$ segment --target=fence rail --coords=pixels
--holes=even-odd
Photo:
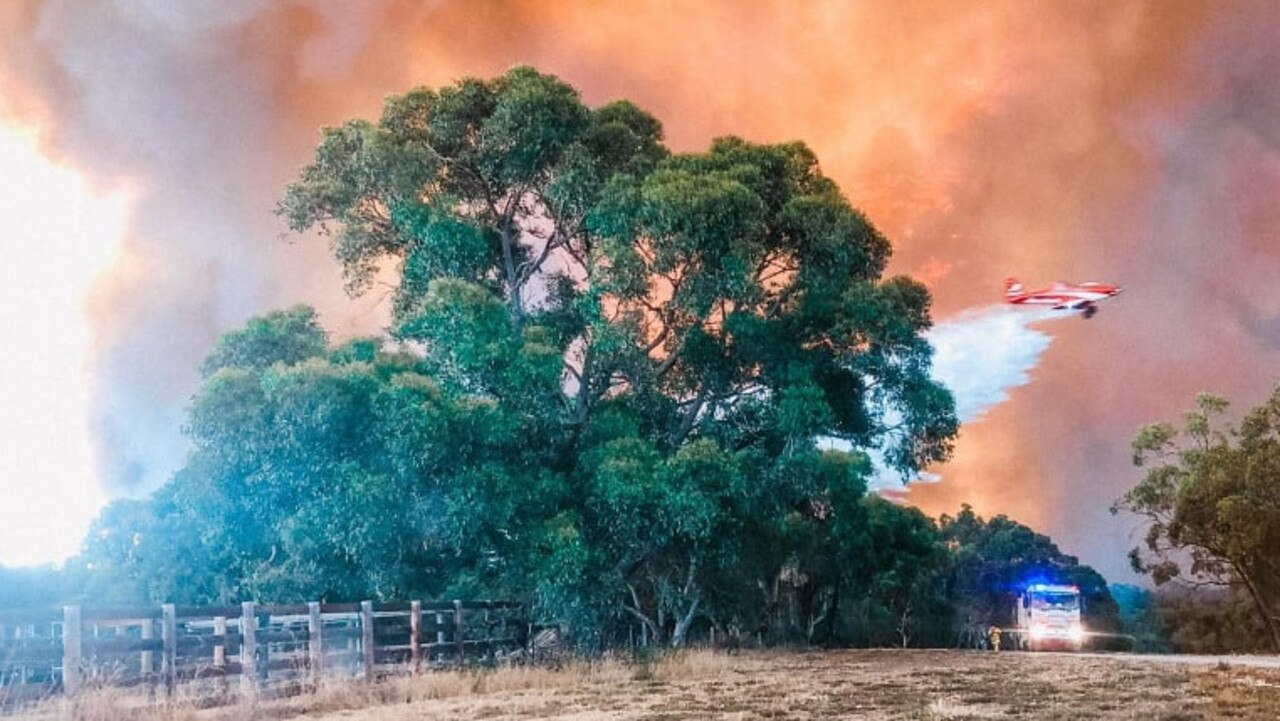
[[[172,695],[180,683],[201,682],[220,694],[232,693],[231,679],[238,679],[238,693],[252,697],[284,687],[313,688],[324,676],[373,677],[494,659],[527,644],[529,628],[520,604],[507,601],[457,601],[445,602],[258,604],[200,607],[172,605],[119,609],[68,606],[61,609],[0,611],[0,710],[59,693],[73,694],[87,687],[147,685],[151,692]]]

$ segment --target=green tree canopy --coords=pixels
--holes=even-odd
[[[326,348],[326,335],[319,325],[315,310],[306,306],[297,306],[288,310],[272,312],[264,316],[251,319],[243,329],[228,333],[221,337],[216,348],[206,359],[202,366],[202,374],[207,378],[223,368],[265,368],[277,363],[288,365],[322,355]]]
[[[1280,386],[1266,402],[1250,410],[1238,425],[1224,422],[1228,401],[1205,393],[1196,398],[1196,408],[1185,415],[1181,429],[1164,422],[1143,427],[1133,442],[1134,464],[1146,469],[1145,477],[1117,502],[1114,510],[1124,510],[1144,516],[1150,524],[1143,544],[1130,553],[1135,570],[1151,575],[1158,585],[1172,581],[1242,587],[1249,595],[1275,649],[1280,651]]]
[[[86,557],[101,565],[156,565],[174,525],[195,529],[177,546],[212,559],[210,577],[161,586],[197,599],[437,595],[444,592],[524,595],[583,639],[601,641],[619,624],[639,623],[658,640],[681,645],[695,624],[749,630],[777,615],[778,588],[804,594],[808,633],[832,613],[842,565],[856,564],[856,549],[898,541],[866,524],[886,511],[862,504],[871,448],[905,476],[949,456],[957,425],[950,393],[930,379],[930,295],[909,277],[884,278],[890,244],[822,173],[815,155],[801,143],[766,145],[722,137],[703,153],[671,154],[657,120],[627,101],[587,108],[572,86],[523,66],[491,80],[469,79],[388,99],[378,122],[355,120],[323,131],[314,157],[285,191],[278,210],[294,230],[327,233],[353,293],[367,290],[380,268],[398,275],[389,337],[332,344],[305,307],[265,316],[226,336],[204,365],[205,380],[192,405],[188,427],[196,449],[173,483],[141,508],[122,504],[107,514]],[[846,440],[850,451],[819,450],[822,438]]]
[[[1119,609],[1104,578],[1091,567],[1079,563],[1076,557],[1063,553],[1050,538],[1001,514],[985,520],[965,504],[955,516],[941,516],[940,527],[942,539],[953,551],[950,573],[953,593],[958,602],[957,612],[967,615],[969,621],[984,628],[990,625],[1006,626],[1013,623],[1012,613],[1015,600],[1032,583],[1053,583],[1079,586],[1083,602],[1082,614],[1089,629],[1096,632],[1115,632],[1120,630]]]
[[[920,334],[930,326],[928,292],[908,278],[881,279],[890,245],[821,172],[814,154],[800,143],[761,146],[733,138],[718,139],[707,153],[669,155],[657,120],[625,101],[587,109],[570,86],[526,67],[489,81],[468,79],[438,91],[421,89],[388,100],[380,122],[354,121],[324,132],[314,160],[287,190],[279,209],[297,231],[317,228],[334,236],[334,249],[357,293],[387,261],[400,268],[394,333],[421,345],[429,359],[474,391],[509,397],[518,389],[560,411],[561,441],[575,442],[598,404],[623,402],[641,416],[646,436],[669,451],[709,431],[704,422],[767,433],[771,441],[800,451],[820,435],[844,438],[860,448],[883,446],[892,465],[906,474],[949,455],[956,425],[950,394],[928,377],[931,352]],[[759,433],[732,443],[764,442]]]

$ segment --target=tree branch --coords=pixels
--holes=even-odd
[[[705,402],[708,392],[705,387],[700,389],[691,406],[685,413],[678,428],[672,437],[672,441],[673,445],[678,446],[682,444],[692,429],[697,417],[700,413]]]

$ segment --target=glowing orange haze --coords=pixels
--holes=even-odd
[[[1280,187],[1280,96],[1270,72],[1280,65],[1280,7],[1264,2],[943,3],[939,2],[397,2],[337,3],[236,0],[216,10],[177,9],[158,0],[126,0],[81,13],[65,0],[22,0],[0,12],[10,35],[0,51],[0,83],[12,113],[42,113],[51,147],[94,176],[132,175],[142,194],[128,249],[133,266],[96,292],[99,427],[103,438],[141,438],[132,453],[106,454],[111,480],[127,484],[127,467],[174,456],[154,451],[194,384],[194,368],[216,333],[267,307],[303,299],[318,303],[339,333],[370,325],[370,300],[352,306],[336,298],[337,276],[318,243],[274,244],[279,228],[266,212],[293,170],[306,159],[318,126],[377,114],[382,96],[419,84],[440,85],[464,74],[490,76],[516,63],[531,63],[579,87],[590,104],[628,97],[662,118],[672,147],[690,151],[725,133],[760,141],[804,140],[816,150],[826,169],[897,245],[893,271],[917,275],[932,284],[939,318],[998,299],[1000,280],[1016,273],[1030,282],[1097,277],[1131,289],[1091,321],[1055,324],[1056,341],[1030,384],[981,422],[966,428],[942,484],[914,489],[910,497],[930,512],[954,511],[961,502],[1029,522],[1113,576],[1123,568],[1132,521],[1110,518],[1105,508],[1137,475],[1127,464],[1127,442],[1140,422],[1174,416],[1202,388],[1254,402],[1269,389],[1280,343],[1280,247],[1272,207]]]

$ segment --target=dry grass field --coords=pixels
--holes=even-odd
[[[700,719],[1143,719],[1171,721],[1280,718],[1280,670],[1182,666],[1116,657],[936,651],[857,650],[845,651],[717,653],[691,650],[648,665],[606,661],[570,664],[561,669],[515,668],[475,672],[442,672],[366,685],[356,682],[329,685],[314,695],[203,711],[179,704],[167,708],[141,707],[126,695],[98,694],[76,701],[53,702],[19,717],[25,721],[37,719],[231,721],[298,719],[302,721],[457,719],[513,720],[518,719],[677,721]]]

